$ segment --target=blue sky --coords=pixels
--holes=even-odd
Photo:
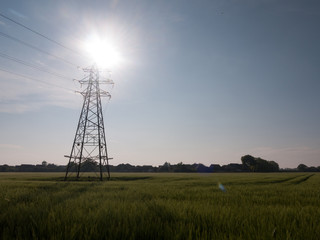
[[[109,38],[115,42],[124,61],[111,69],[115,86],[111,90],[112,98],[109,104],[105,101],[104,114],[109,155],[114,158],[110,164],[130,163],[136,165],[159,165],[165,162],[203,163],[208,165],[212,163],[225,164],[233,162],[240,163],[241,156],[247,154],[278,162],[281,168],[296,167],[300,162],[310,166],[320,166],[320,83],[319,79],[320,45],[320,5],[319,1],[271,0],[154,1],[2,1],[1,13],[57,41],[81,54],[77,54],[42,38],[0,16],[0,32],[15,37],[76,65],[71,65],[0,35],[0,53],[8,55],[37,65],[66,77],[65,79],[27,67],[0,56],[0,133],[0,164],[40,163],[44,160],[57,164],[66,164],[67,160],[62,156],[70,153],[83,98],[72,91],[81,89],[72,79],[82,79],[83,72],[75,66],[85,67],[93,63],[83,47],[83,43],[90,35],[95,34]],[[40,81],[22,78],[7,71],[29,76]]]

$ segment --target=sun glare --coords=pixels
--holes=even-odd
[[[94,63],[98,65],[100,67],[108,68],[112,68],[118,66],[121,62],[121,56],[117,47],[111,40],[103,40],[97,36],[90,36],[92,37],[88,38],[85,44],[85,49]]]

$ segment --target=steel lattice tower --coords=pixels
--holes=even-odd
[[[109,79],[103,80],[99,80],[99,70],[94,66],[90,68],[83,69],[87,76],[78,82],[85,85],[86,89],[79,93],[83,95],[84,99],[82,108],[70,156],[64,156],[69,158],[65,176],[65,181],[71,173],[76,173],[76,177],[79,178],[81,172],[91,171],[100,172],[100,180],[103,180],[103,175],[106,171],[108,180],[110,178],[109,163],[107,148],[104,123],[102,111],[101,97],[111,97],[110,93],[100,88],[100,84],[113,84],[113,81]]]

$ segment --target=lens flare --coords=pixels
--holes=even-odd
[[[219,189],[224,192],[226,192],[226,190],[224,186],[219,182],[218,185]]]

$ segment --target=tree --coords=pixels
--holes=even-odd
[[[254,171],[255,170],[256,160],[253,156],[249,155],[244,155],[246,156],[241,157],[242,165],[243,163],[244,168],[250,170],[250,171]]]
[[[187,164],[183,164],[183,162],[181,162],[177,164],[172,166],[173,172],[196,172],[196,168],[192,165]]]
[[[297,168],[298,170],[299,171],[303,171],[301,172],[307,171],[308,167],[304,164],[299,164]]]
[[[98,166],[97,162],[92,159],[88,158],[86,160],[82,162],[80,168],[81,166],[81,171],[86,172],[91,172],[98,171],[97,165]]]
[[[270,167],[269,166],[268,161],[265,160],[260,158],[257,158],[256,160],[255,171],[258,172],[268,172],[270,171]]]
[[[280,168],[279,167],[278,163],[277,163],[274,161],[269,161],[269,163],[271,167],[272,171],[279,171]]]
[[[272,161],[268,161],[264,159],[260,158],[256,158],[250,155],[246,155],[242,157],[241,156],[241,160],[244,168],[245,169],[255,172],[272,172],[279,171],[279,166],[276,162]]]
[[[316,167],[312,166],[308,168],[307,171],[310,172],[318,172],[318,169]]]
[[[172,169],[171,164],[169,162],[165,162],[162,166],[159,166],[159,171],[162,172],[170,172]]]

